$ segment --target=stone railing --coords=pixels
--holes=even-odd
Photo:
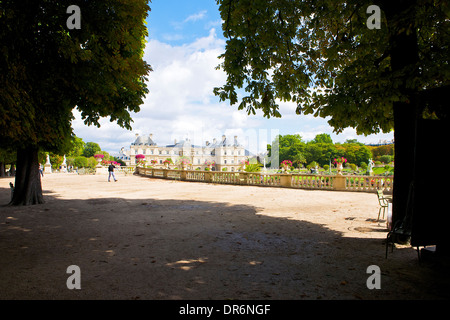
[[[135,170],[137,170],[133,167],[116,167],[114,170],[115,173],[122,173],[126,175],[135,173]],[[95,174],[107,174],[108,172],[108,166],[104,166],[98,165],[94,168],[96,169],[93,169]]]
[[[210,183],[242,185],[277,187],[282,187],[303,189],[326,190],[348,191],[367,192],[374,192],[379,189],[387,193],[391,193],[393,189],[393,176],[369,176],[347,175],[330,175],[308,174],[272,174],[260,172],[253,173],[249,172],[226,172],[187,170],[167,169],[147,168],[137,167],[135,173],[140,175],[158,178],[186,181],[193,181]]]

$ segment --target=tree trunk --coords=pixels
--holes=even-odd
[[[31,205],[44,203],[39,170],[38,153],[38,147],[26,147],[17,151],[17,163],[14,190],[13,196],[9,205]]]
[[[417,100],[417,90],[407,88],[406,80],[412,77],[417,71],[416,65],[419,60],[417,36],[415,29],[408,26],[409,21],[402,20],[404,23],[397,23],[403,15],[416,5],[414,1],[407,1],[398,1],[390,2],[386,7],[386,15],[391,34],[390,43],[390,48],[392,73],[403,73],[403,79],[398,88],[399,92],[408,97],[408,101],[395,102],[393,106],[394,112],[394,128],[395,150],[394,160],[395,162],[394,174],[395,178],[393,192],[393,223],[402,222],[409,210],[413,205],[413,183],[415,175],[415,157],[416,129],[419,110]]]
[[[394,171],[393,206],[393,224],[401,223],[413,205],[412,201],[413,191],[413,182],[415,174],[415,168],[414,164],[415,158],[415,114],[414,110],[404,103],[396,103],[394,106],[394,128],[395,150],[394,160],[395,162]]]
[[[4,162],[0,162],[0,177],[5,177],[6,175],[5,163]]]
[[[395,177],[393,195],[393,223],[410,232],[412,246],[421,246],[436,245],[436,253],[450,257],[450,241],[447,230],[450,220],[446,207],[446,180],[433,172],[424,172],[424,164],[429,163],[433,164],[442,159],[442,154],[438,153],[439,143],[436,139],[444,138],[448,131],[448,101],[446,96],[436,96],[446,88],[436,89],[419,99],[419,88],[407,88],[407,80],[419,75],[417,68],[419,60],[418,40],[415,27],[407,26],[413,22],[403,18],[391,34],[391,58],[392,74],[400,72],[404,74],[404,81],[397,87],[401,93],[407,96],[409,101],[394,103],[395,166],[394,173]],[[399,0],[385,2],[387,20],[393,22],[398,21],[402,14],[417,6],[417,1]],[[430,122],[424,120],[422,114],[425,106],[439,110],[441,119]]]
[[[16,169],[15,167],[15,163],[11,163],[10,165],[11,165],[10,169],[9,173],[10,171],[10,176],[15,176]]]

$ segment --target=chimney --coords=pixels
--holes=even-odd
[[[150,139],[154,138],[153,137],[153,134],[149,134]]]
[[[208,146],[210,144],[209,141],[206,141],[206,146]]]
[[[177,139],[174,139],[174,145],[176,145],[177,141]]]
[[[214,144],[216,144],[216,138],[214,138],[213,141]]]
[[[225,141],[226,137],[224,134],[222,137],[222,141]]]
[[[135,134],[136,138],[140,135],[138,133]]]

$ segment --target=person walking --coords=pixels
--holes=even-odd
[[[110,182],[110,181],[111,175],[116,183],[117,181],[116,177],[115,179],[114,170],[115,166],[111,163],[108,168],[109,175],[108,178],[108,182]]]

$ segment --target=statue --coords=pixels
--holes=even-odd
[[[47,154],[45,166],[44,164],[44,173],[52,173],[52,169],[50,161],[49,154]]]
[[[367,175],[371,175],[373,174],[373,170],[374,164],[371,158],[370,158],[368,162],[368,165],[366,173]]]
[[[63,161],[63,162],[61,166],[61,171],[65,173],[67,172],[66,156],[64,154]]]

